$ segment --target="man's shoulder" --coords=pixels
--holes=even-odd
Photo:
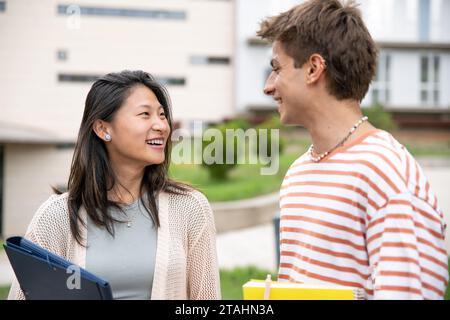
[[[376,168],[384,171],[387,170],[391,170],[405,172],[408,161],[413,161],[413,157],[409,153],[405,146],[404,146],[389,133],[382,130],[378,130],[359,143],[349,148],[348,153],[357,161],[369,163],[372,168]]]
[[[295,169],[301,167],[305,164],[310,162],[309,155],[308,157],[308,152],[305,152],[292,162],[287,171],[286,175],[288,175],[293,172],[297,170]]]
[[[372,151],[376,152],[380,152],[384,154],[388,157],[398,157],[407,152],[406,148],[390,133],[386,131],[378,129],[371,134],[367,136],[364,140],[354,146],[354,148],[358,148]]]

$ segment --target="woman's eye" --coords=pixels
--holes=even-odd
[[[163,112],[161,112],[160,115],[162,117],[166,117],[166,114]]]
[[[147,112],[143,112],[140,114],[138,115],[142,115],[149,116],[149,113]]]

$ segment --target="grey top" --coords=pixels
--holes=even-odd
[[[131,221],[123,223],[115,223],[115,235],[114,239],[104,228],[100,229],[88,218],[87,223],[86,269],[108,281],[111,286],[114,299],[150,299],[154,274],[157,238],[157,229],[140,199],[131,204],[122,206],[124,212],[114,207],[109,209],[113,217],[121,221]]]

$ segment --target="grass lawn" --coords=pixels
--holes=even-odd
[[[445,300],[450,300],[450,284],[447,288],[445,296]],[[449,264],[450,266],[450,262],[449,260]],[[450,269],[449,272],[450,274]]]
[[[260,175],[260,165],[238,165],[231,171],[228,179],[224,181],[214,181],[210,179],[207,170],[201,166],[191,164],[171,165],[170,170],[171,177],[179,181],[182,181],[190,184],[202,191],[211,202],[236,200],[249,198],[260,195],[278,191],[280,187],[285,174],[291,164],[298,158],[301,153],[292,153],[280,155],[280,160],[278,173],[274,175]]]
[[[393,136],[408,149],[413,156],[418,157],[422,156],[427,157],[450,157],[450,137],[448,133],[442,133],[438,132],[432,133],[427,131],[423,132],[417,131],[418,132],[399,131],[393,133]]]
[[[271,273],[272,279],[276,279],[276,275],[269,271],[260,269],[256,267],[243,267],[230,270],[220,269],[221,284],[222,298],[224,300],[243,300],[243,293],[242,286],[248,281],[252,279],[257,279],[262,280],[266,279],[267,274]]]
[[[172,161],[169,172],[171,177],[176,180],[187,183],[192,185],[204,193],[209,201],[214,202],[240,200],[274,192],[278,192],[285,174],[292,163],[307,150],[310,144],[310,139],[302,134],[298,135],[289,133],[289,136],[284,136],[285,146],[285,151],[279,157],[279,165],[277,173],[273,175],[261,175],[261,164],[238,164],[229,172],[228,179],[219,181],[214,181],[209,177],[209,173],[206,168],[200,165],[190,164],[176,164]],[[188,140],[180,143],[186,143],[191,149],[192,154],[196,153],[193,143]],[[174,155],[171,159],[174,160]]]
[[[444,143],[446,142],[437,142],[430,144],[422,144],[420,143],[416,144],[412,142],[407,142],[403,144],[409,151],[413,156],[436,157],[450,157],[450,142]]]
[[[6,299],[9,292],[9,290],[10,286],[0,286],[0,300],[4,300]]]

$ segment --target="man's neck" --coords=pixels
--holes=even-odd
[[[346,100],[340,101],[333,100],[326,103],[317,104],[310,110],[313,110],[309,116],[309,121],[305,127],[309,131],[314,147],[315,153],[322,154],[329,151],[335,147],[349,134],[350,130],[363,116],[358,103]],[[375,127],[366,122],[361,124],[349,137],[344,144],[344,146]]]

